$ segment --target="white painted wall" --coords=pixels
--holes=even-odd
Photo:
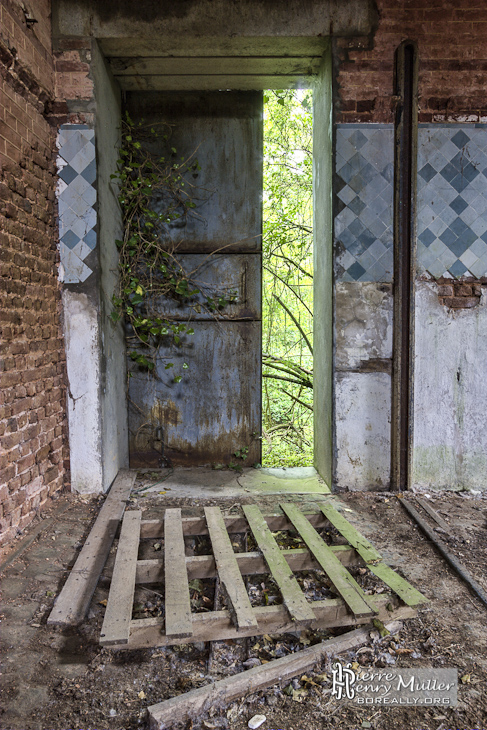
[[[390,414],[391,408],[391,379],[389,373],[374,373],[340,372],[336,374],[335,397],[337,468],[336,485],[356,490],[387,488],[390,480],[391,436]]]
[[[434,489],[485,489],[487,484],[487,297],[484,289],[480,305],[474,309],[450,311],[439,303],[435,283],[418,281],[416,285],[415,352],[414,373],[414,443],[412,477],[412,485]]]
[[[72,490],[81,493],[99,492],[102,482],[101,426],[99,393],[100,385],[99,333],[97,307],[86,294],[65,289],[62,294],[68,386],[67,393],[71,482]]]
[[[393,315],[392,285],[372,282],[337,282],[335,286],[335,390],[334,395],[336,426],[335,483],[338,487],[360,490],[387,488],[390,484],[391,436],[391,382]]]

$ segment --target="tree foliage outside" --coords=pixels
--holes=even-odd
[[[263,219],[263,426],[262,461],[264,466],[308,466],[313,464],[313,395],[312,384],[313,368],[312,345],[313,280],[312,183],[312,92],[308,90],[267,91],[264,97],[264,174]]]

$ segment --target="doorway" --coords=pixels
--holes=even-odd
[[[266,467],[307,467],[313,465],[313,142],[312,88],[292,90],[268,90],[264,94],[263,258],[263,341],[262,345],[263,383],[262,465]]]

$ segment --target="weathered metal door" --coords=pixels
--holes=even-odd
[[[128,94],[127,107],[133,121],[166,122],[171,125],[171,144],[181,157],[196,154],[200,167],[195,214],[174,230],[173,239],[178,242],[177,254],[185,271],[195,271],[206,290],[233,302],[215,313],[193,303],[191,313],[194,335],[183,337],[181,343],[160,350],[154,374],[134,371],[129,388],[130,463],[132,467],[158,466],[168,461],[175,465],[203,465],[236,461],[235,452],[248,448],[247,464],[260,461],[261,397],[261,278],[262,172],[262,92],[149,92]],[[161,313],[186,323],[189,310],[164,301]],[[175,372],[183,376],[180,382],[173,381]]]

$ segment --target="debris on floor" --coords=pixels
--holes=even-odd
[[[347,706],[332,695],[332,657],[324,656],[292,676],[210,708],[185,723],[186,730],[246,730],[256,714],[266,716],[261,729],[282,728],[289,730],[370,728],[374,730],[463,727],[483,727],[487,716],[487,642],[484,606],[457,576],[403,510],[395,494],[349,493],[337,497],[292,495],[281,496],[283,503],[294,504],[358,585],[368,601],[374,602],[392,591],[379,576],[381,562],[365,556],[325,516],[320,506],[331,504],[361,536],[360,549],[373,547],[392,572],[426,595],[430,602],[409,607],[396,597],[398,607],[418,613],[388,634],[389,621],[370,615],[355,625],[292,628],[285,631],[268,631],[252,636],[242,635],[210,641],[189,637],[175,638],[170,644],[133,649],[126,643],[114,649],[99,644],[101,629],[107,610],[109,589],[121,539],[116,536],[84,621],[77,626],[52,626],[46,621],[79,550],[88,542],[89,527],[98,514],[101,500],[62,496],[55,518],[46,517],[44,531],[39,530],[33,543],[25,532],[26,548],[8,564],[2,577],[3,594],[0,643],[4,659],[0,692],[3,711],[0,726],[14,730],[64,730],[68,727],[92,727],[101,730],[140,730],[149,726],[148,709],[173,699],[184,703],[191,692],[235,677],[238,681],[255,669],[267,674],[282,659],[296,660],[303,652],[320,648],[325,642],[342,641],[352,632],[365,631],[365,642],[338,654],[341,662],[366,669],[455,667],[459,673],[458,706],[450,708],[362,709]],[[165,537],[161,517],[169,509],[180,509],[184,533],[192,525],[184,540],[192,618],[227,611],[229,627],[237,634],[226,591],[215,564],[210,531],[199,531],[205,523],[204,507],[219,507],[224,521],[240,519],[245,531],[228,532],[236,562],[260,559],[259,571],[242,574],[253,612],[276,607],[290,615],[241,507],[256,503],[309,606],[327,600],[345,602],[294,525],[269,523],[284,514],[274,514],[276,497],[232,499],[179,499],[173,495],[132,494],[127,513],[142,511],[131,621],[165,619],[164,559]],[[442,517],[453,537],[437,532],[485,590],[486,549],[485,498],[466,494],[441,494],[420,497]]]

